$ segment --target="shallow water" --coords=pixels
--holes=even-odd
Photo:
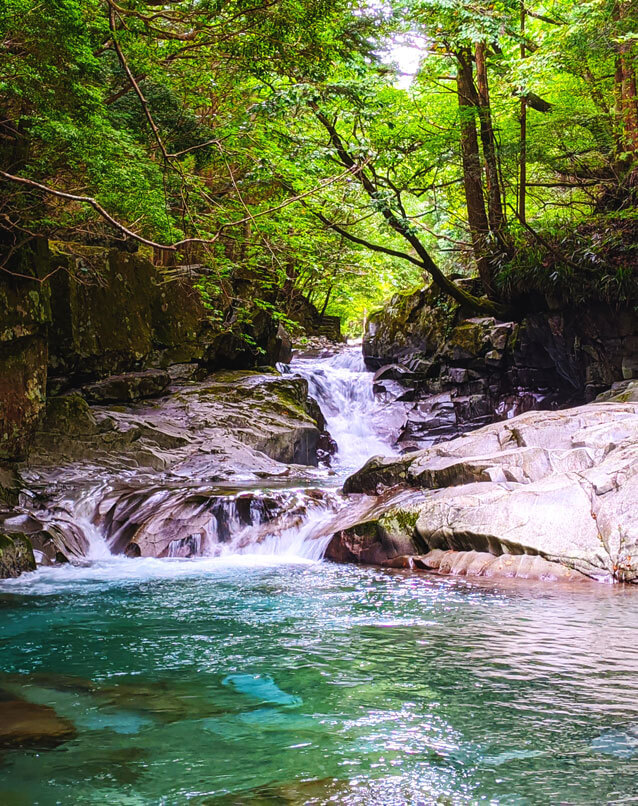
[[[93,511],[108,486],[91,475],[87,497],[72,502],[69,511],[86,532],[90,561],[86,566],[46,568],[0,584],[0,691],[53,707],[76,726],[78,737],[52,750],[0,750],[0,806],[67,804],[374,804],[579,804],[626,803],[638,799],[638,613],[635,589],[591,584],[573,588],[515,583],[500,587],[411,573],[340,566],[317,562],[343,511],[337,490],[344,476],[374,453],[391,454],[396,411],[377,401],[357,350],[327,358],[293,362],[292,370],[307,377],[339,448],[332,470],[318,469],[307,483],[324,489],[324,498],[294,480],[290,490],[269,486],[306,504],[305,517],[277,529],[267,523],[241,524],[220,555],[187,560],[132,559],[110,555],[102,524]],[[145,507],[152,508],[162,479],[150,479]],[[159,491],[180,499],[190,491],[165,484]]]
[[[188,561],[115,559],[86,568],[46,569],[0,585],[0,687],[51,706],[76,724],[79,737],[51,751],[6,751],[0,760],[0,804],[292,803],[397,804],[437,803],[570,804],[626,802],[638,793],[638,655],[634,590],[593,584],[576,589],[511,585],[503,589],[398,572],[342,567],[324,563],[277,563],[273,557],[245,557]]]

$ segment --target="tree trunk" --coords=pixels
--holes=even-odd
[[[375,251],[401,258],[421,267],[431,278],[435,285],[456,301],[479,313],[491,315],[503,319],[510,317],[513,313],[510,307],[492,299],[475,297],[444,274],[434,261],[423,244],[415,234],[409,223],[397,217],[388,205],[379,210],[389,226],[403,238],[414,250],[416,256],[374,243],[354,235],[327,219],[319,212],[314,213],[323,223],[351,241]],[[318,119],[330,135],[330,139],[343,166],[356,172],[357,179],[370,197],[376,199],[377,188],[373,180],[357,162],[349,152],[339,134],[333,121],[318,109],[316,103],[312,107]],[[487,232],[487,220],[483,206],[483,216]],[[476,141],[476,129],[474,129],[474,138]],[[480,179],[480,159],[478,165]]]
[[[486,42],[476,43],[475,54],[480,126],[481,139],[483,150],[487,191],[488,215],[489,225],[493,234],[502,246],[506,246],[503,228],[504,218],[500,187],[496,148],[489,96],[489,89],[486,58]]]
[[[479,102],[473,78],[472,56],[469,48],[463,48],[457,55],[458,64],[457,79],[464,189],[474,255],[485,294],[491,297],[493,293],[492,273],[488,255],[489,227],[483,195],[482,172],[476,124]]]
[[[638,153],[638,98],[635,67],[631,56],[628,45],[622,45],[620,59],[622,77],[621,92],[621,99],[625,145],[628,152],[633,155],[631,160],[635,160]]]
[[[628,175],[630,184],[635,184],[638,180],[638,98],[636,74],[636,67],[631,52],[632,42],[621,42],[618,48],[614,81],[617,129],[619,133],[618,140],[623,163],[628,164],[629,170]],[[626,3],[620,1],[615,3],[612,14],[613,19],[617,23],[621,22],[626,16],[627,12]]]
[[[331,284],[328,290],[321,310],[319,314],[319,319],[322,320],[323,318],[329,301],[333,290],[333,286]]]
[[[521,96],[520,117],[520,134],[519,167],[518,208],[518,217],[524,225],[526,222],[526,195],[527,173],[527,102],[524,91]],[[521,0],[521,8],[520,27],[521,37],[523,37],[525,30],[525,24],[526,16],[524,0]],[[520,49],[520,53],[521,59],[524,59],[526,54],[525,45],[521,42]]]

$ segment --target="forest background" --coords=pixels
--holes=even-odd
[[[187,274],[195,279],[215,322],[239,330],[257,308],[266,309],[291,327],[295,301],[305,297],[322,313],[338,315],[348,333],[359,333],[365,315],[395,292],[435,282],[450,300],[478,313],[516,317],[552,296],[578,305],[591,299],[622,305],[636,300],[638,161],[638,4],[633,0],[463,2],[459,0],[394,0],[385,4],[321,0],[3,0],[0,4],[0,235],[6,272],[14,254],[33,237],[44,236],[63,250],[86,257],[77,270],[92,274],[86,246],[114,245],[147,253],[168,277]],[[415,75],[405,77],[392,59],[399,46],[419,54]]]

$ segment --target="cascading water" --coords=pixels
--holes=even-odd
[[[437,583],[429,575],[319,562],[330,536],[386,505],[361,495],[346,500],[337,490],[349,469],[376,453],[390,453],[393,436],[389,418],[398,407],[381,405],[354,349],[336,355],[295,361],[285,372],[302,374],[320,404],[339,450],[330,469],[280,465],[283,474],[221,481],[206,450],[199,452],[201,474],[121,463],[119,468],[84,463],[56,468],[54,497],[32,498],[29,512],[13,519],[9,526],[27,532],[37,519],[73,538],[80,564],[58,564],[0,582],[0,803],[121,804],[338,803],[348,806],[435,803],[551,804],[627,802],[638,788],[638,648],[632,639],[638,626],[633,592],[619,586],[494,589],[492,580],[450,578]],[[32,744],[3,745],[12,716]]]
[[[372,375],[365,370],[360,347],[351,346],[327,357],[299,358],[280,368],[282,374],[300,376],[307,381],[310,396],[318,402],[337,448],[329,468],[306,469],[305,479],[290,477],[286,483],[271,479],[222,486],[202,478],[177,478],[169,474],[128,471],[106,477],[95,467],[96,482],[83,482],[73,496],[63,492],[50,514],[53,527],[67,534],[72,533],[79,559],[102,563],[115,555],[135,558],[148,556],[177,560],[201,557],[228,559],[237,555],[267,555],[282,561],[321,559],[332,534],[342,525],[345,506],[352,517],[356,509],[338,492],[344,478],[373,455],[390,455],[393,436],[393,411],[374,396]]]
[[[326,420],[327,428],[338,448],[333,465],[342,475],[361,466],[373,455],[392,455],[391,443],[393,427],[397,425],[392,411],[375,396],[373,389],[373,375],[366,370],[360,346],[352,346],[327,358],[306,359],[300,358],[292,361],[288,370],[308,380],[309,394],[317,400]]]

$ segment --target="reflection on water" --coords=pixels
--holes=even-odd
[[[513,583],[505,588],[396,572],[312,564],[277,565],[245,557],[232,562],[115,560],[86,568],[45,570],[0,585],[0,689],[51,706],[77,726],[78,738],[47,751],[6,751],[0,758],[0,804],[295,803],[385,804],[418,803],[589,804],[627,801],[638,793],[638,619],[634,589],[597,585],[568,588],[535,588]]]

